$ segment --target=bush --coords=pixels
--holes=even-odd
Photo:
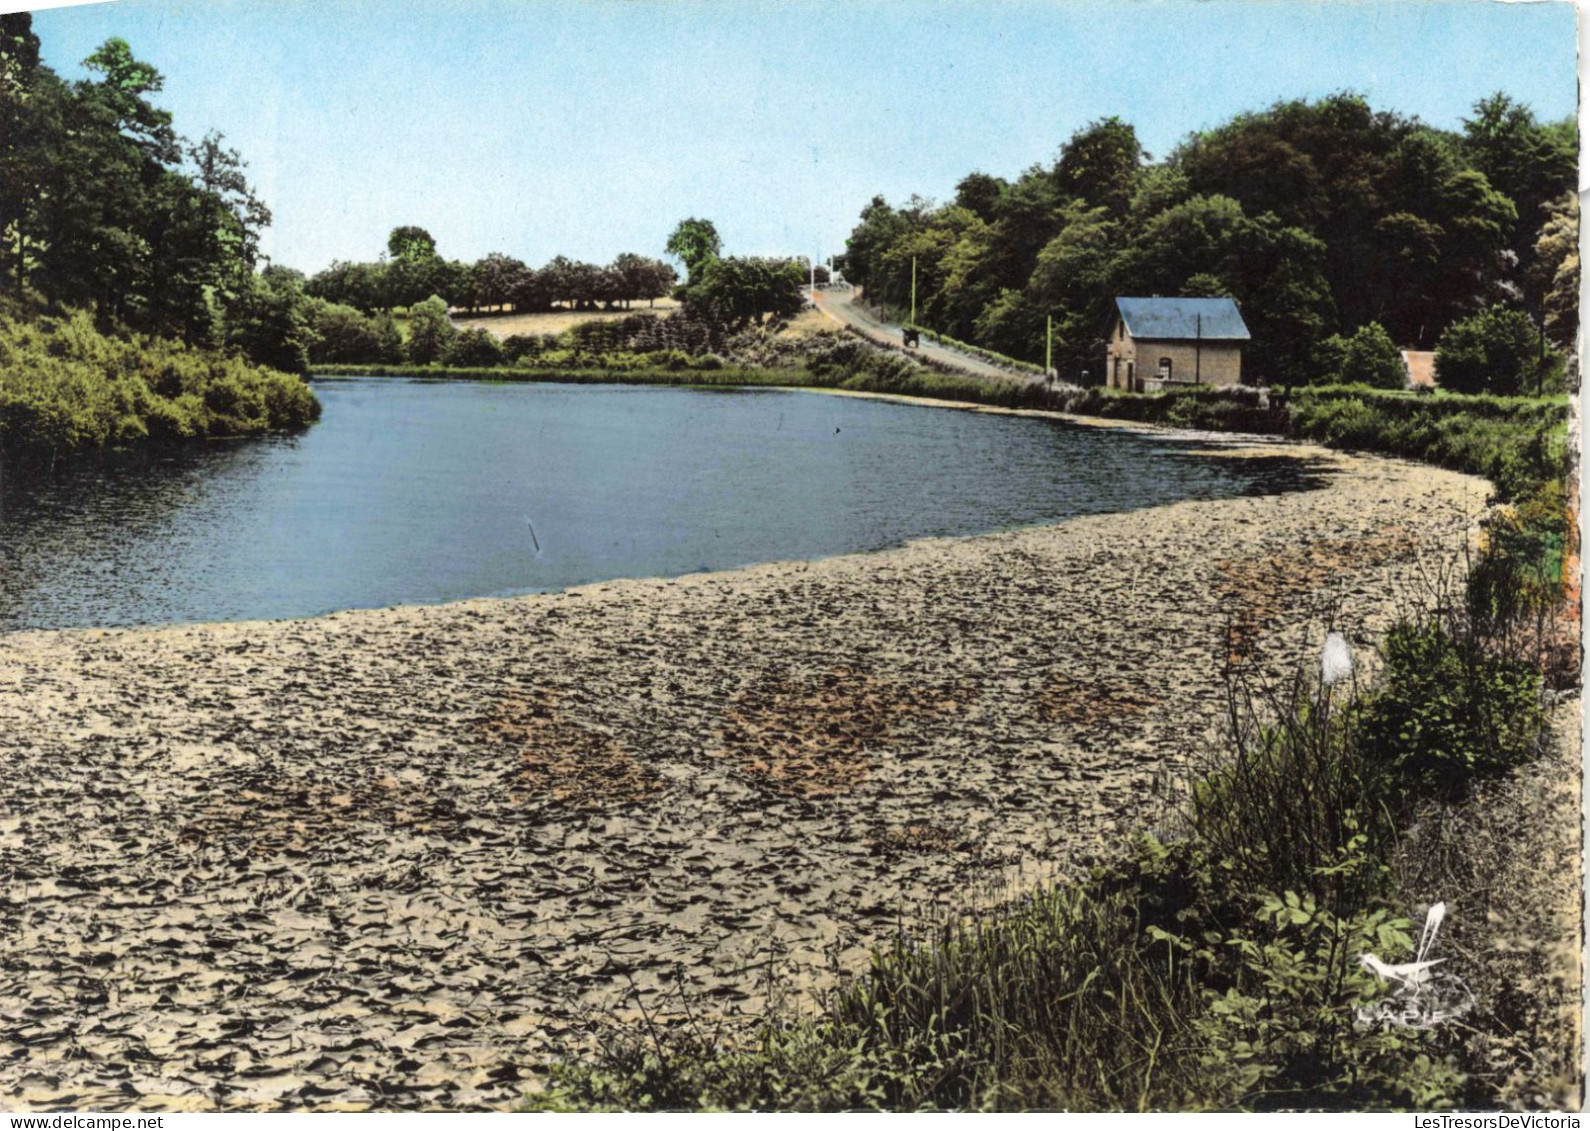
[[[401,361],[403,354],[402,338],[390,314],[367,315],[354,308],[309,298],[304,304],[308,322],[315,339],[308,349],[312,364],[341,363],[376,363]]]
[[[482,329],[467,329],[458,333],[446,347],[441,358],[444,365],[466,367],[489,367],[501,364],[504,359],[504,350],[493,335]]]
[[[320,404],[301,378],[255,366],[241,359],[167,340],[138,337],[123,340],[100,334],[87,314],[79,313],[62,318],[20,319],[0,316],[0,452],[7,458],[50,460],[82,451],[128,446],[150,441],[174,443],[210,436],[241,435],[305,427],[319,416]]]
[[[1521,394],[1541,363],[1538,335],[1528,316],[1521,311],[1495,306],[1449,326],[1438,340],[1435,357],[1435,374],[1439,387],[1458,393],[1488,393],[1509,396]]]
[[[1386,684],[1362,706],[1362,729],[1370,755],[1393,772],[1398,788],[1409,796],[1459,800],[1473,781],[1493,778],[1535,756],[1544,724],[1540,701],[1540,670],[1528,662],[1499,655],[1479,642],[1467,627],[1456,630],[1433,623],[1395,625],[1380,649],[1386,666]]]
[[[1400,352],[1384,329],[1377,323],[1371,322],[1362,326],[1349,338],[1333,336],[1325,341],[1320,348],[1321,371],[1328,383],[1357,384],[1386,389],[1404,389],[1408,383],[1407,373]]]
[[[409,310],[409,335],[406,349],[407,359],[416,364],[433,364],[440,361],[458,333],[448,316],[447,304],[439,297],[434,295]]]

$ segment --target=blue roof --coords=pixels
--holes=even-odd
[[[1207,340],[1250,340],[1250,335],[1235,301],[1229,298],[1168,298],[1116,297],[1116,304],[1129,334],[1135,339],[1164,340],[1201,338]]]

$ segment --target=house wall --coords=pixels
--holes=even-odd
[[[1106,362],[1106,383],[1112,388],[1127,388],[1129,366],[1137,382],[1158,379],[1160,358],[1171,358],[1171,378],[1174,383],[1192,383],[1196,372],[1202,384],[1216,386],[1236,385],[1241,381],[1241,343],[1226,341],[1205,341],[1201,344],[1187,340],[1137,340],[1124,333],[1124,324],[1118,320],[1110,339]]]

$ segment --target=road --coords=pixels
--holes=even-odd
[[[816,307],[833,321],[853,328],[872,340],[896,347],[903,346],[903,335],[901,326],[880,320],[857,302],[857,292],[852,290],[813,291]],[[959,371],[982,377],[1026,384],[1044,385],[1043,376],[1001,368],[976,357],[930,341],[924,336],[913,353]]]

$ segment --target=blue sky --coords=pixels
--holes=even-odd
[[[434,233],[445,256],[471,259],[497,249],[539,265],[556,253],[601,262],[624,250],[657,255],[676,220],[691,215],[714,219],[731,253],[832,254],[872,195],[946,197],[971,169],[1009,176],[1054,157],[1063,141],[1089,120],[1114,113],[1132,122],[1155,157],[1193,131],[1278,100],[1354,89],[1384,107],[1454,129],[1477,98],[1502,88],[1552,120],[1576,112],[1575,12],[1571,4],[1451,0],[1312,2],[1274,0],[457,0],[120,0],[35,13],[46,61],[68,77],[101,40],[119,35],[167,76],[162,101],[188,137],[219,128],[242,154],[276,218],[265,247],[275,260],[313,272],[334,258],[373,259],[393,225],[417,223]]]

